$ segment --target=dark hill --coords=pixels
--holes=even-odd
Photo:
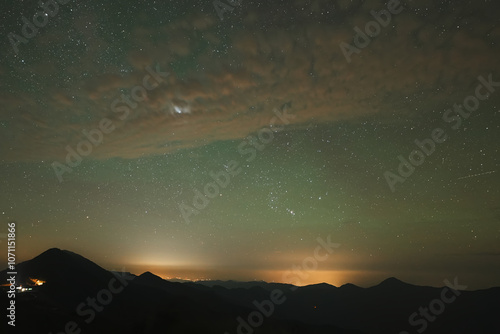
[[[84,333],[122,333],[126,334],[167,332],[172,333],[237,333],[238,317],[248,320],[248,315],[256,310],[252,302],[247,306],[238,301],[242,297],[248,298],[257,297],[268,298],[270,289],[287,286],[259,282],[259,286],[246,285],[248,288],[227,289],[220,286],[210,287],[198,284],[169,282],[149,272],[136,276],[110,272],[81,256],[72,252],[54,248],[46,251],[31,260],[16,265],[18,281],[23,285],[30,276],[47,282],[31,292],[19,293],[16,297],[16,326],[13,332],[22,333],[63,333],[68,323],[77,326],[74,331]],[[341,329],[331,324],[313,324],[294,319],[286,320],[273,314],[258,326],[258,333],[281,333],[285,334],[300,333],[334,334],[339,333],[360,333],[355,331]],[[5,306],[8,301],[6,294],[2,292],[0,299]],[[0,278],[6,279],[6,269],[0,273]],[[116,276],[129,277],[120,279]],[[126,284],[121,286],[123,280]]]
[[[16,298],[17,325],[16,330],[20,333],[62,333],[67,323],[73,321],[83,333],[123,333],[127,334],[168,332],[173,333],[236,333],[240,318],[249,323],[249,315],[268,313],[253,333],[314,333],[318,334],[353,333],[398,333],[405,331],[411,333],[421,329],[423,316],[415,313],[423,308],[430,309],[442,303],[445,308],[431,320],[426,322],[425,333],[500,333],[500,325],[496,319],[499,312],[500,287],[477,291],[453,291],[446,287],[442,288],[415,286],[392,277],[371,288],[362,288],[349,283],[338,287],[323,283],[301,287],[285,284],[260,282],[213,281],[181,283],[168,281],[148,271],[138,276],[110,272],[81,256],[72,252],[53,248],[30,260],[16,265],[18,281],[24,284],[29,277],[47,281],[44,285],[28,293],[19,293]],[[270,305],[271,293],[280,293],[282,303]],[[416,314],[419,326],[409,323],[409,317]],[[0,273],[1,280],[6,280],[6,269]],[[7,304],[7,295],[2,294],[0,299]],[[90,307],[90,302],[97,303],[98,310]],[[264,311],[255,305],[267,305]],[[443,290],[446,299],[453,302],[443,302]]]

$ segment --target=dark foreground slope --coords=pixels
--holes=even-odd
[[[113,273],[74,253],[57,249],[50,249],[33,259],[17,265],[18,283],[24,285],[33,277],[47,282],[41,286],[33,287],[33,291],[16,294],[16,328],[8,327],[8,333],[172,333],[284,333],[330,334],[343,333],[420,333],[500,333],[500,325],[496,319],[499,313],[500,288],[477,291],[455,291],[447,287],[439,288],[414,286],[392,278],[370,288],[362,288],[349,284],[339,287],[321,284],[297,288],[292,285],[260,282],[222,282],[178,283],[166,281],[149,272],[136,276],[125,273]],[[2,306],[7,307],[7,294],[1,293]],[[5,270],[0,275],[0,279],[5,282],[7,275]]]
[[[394,278],[389,278],[375,287],[363,288],[350,284],[337,287],[325,283],[298,288],[283,284],[279,288],[286,293],[287,301],[275,309],[274,316],[281,319],[292,319],[307,323],[333,325],[349,329],[355,329],[365,333],[383,334],[390,333],[454,333],[500,333],[500,323],[497,319],[500,312],[500,288],[472,291],[455,291],[448,287],[439,288],[418,286],[408,284]],[[211,289],[217,294],[224,297],[228,302],[247,307],[251,306],[254,300],[260,301],[269,298],[269,291],[276,288],[277,284],[266,284],[248,288],[248,283],[220,282],[221,285],[231,286],[230,289],[220,286],[212,286]],[[451,287],[456,287],[462,284],[458,278],[450,278]],[[203,281],[202,285],[212,285]]]
[[[17,265],[17,284],[25,286],[31,277],[47,282],[41,286],[33,287],[33,291],[16,294],[16,327],[6,326],[6,317],[2,323],[2,327],[7,328],[7,333],[93,333],[135,333],[237,333],[238,317],[246,317],[253,309],[230,302],[210,289],[199,289],[202,287],[166,281],[148,272],[136,277],[126,273],[112,273],[73,252],[51,249],[33,259]],[[332,325],[319,325],[303,323],[295,320],[283,320],[272,316],[263,320],[254,333],[360,333],[355,331],[344,330]],[[0,295],[2,307],[7,307],[9,300],[5,292]],[[0,278],[4,283],[7,278],[7,270],[0,272]]]

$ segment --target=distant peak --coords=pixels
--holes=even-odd
[[[138,277],[145,278],[149,278],[162,279],[161,277],[154,274],[149,271],[147,271],[143,273]]]
[[[406,285],[408,284],[394,277],[389,277],[380,283],[379,286],[381,285],[386,286],[402,285]]]
[[[82,256],[73,252],[66,250],[62,250],[58,248],[50,248],[36,257],[38,258],[51,258],[65,256],[79,257],[83,258]]]
[[[64,251],[58,248],[50,248],[37,256],[36,258],[49,258],[58,257],[65,253],[64,252]]]
[[[343,285],[339,287],[345,289],[347,288],[348,289],[361,288],[359,287],[358,286],[351,283],[345,283],[347,284],[343,284]]]
[[[310,287],[327,288],[335,288],[335,286],[324,282],[320,283],[318,283],[309,285],[306,287]]]
[[[386,279],[381,283],[385,282],[398,283],[403,283],[402,281],[394,277],[390,277]]]

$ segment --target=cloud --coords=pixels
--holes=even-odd
[[[494,30],[494,20],[486,14],[489,10],[488,4],[476,4],[471,15],[443,11],[430,1],[425,4],[407,1],[403,12],[393,17],[390,25],[382,29],[380,34],[348,64],[339,47],[340,42],[352,43],[355,24],[361,27],[371,19],[370,10],[383,10],[383,5],[377,1],[358,2],[338,1],[336,7],[327,1],[296,1],[284,10],[267,10],[251,7],[229,14],[233,16],[241,15],[242,25],[221,29],[215,13],[195,13],[159,26],[137,24],[131,28],[127,43],[135,46],[122,51],[121,62],[105,67],[93,61],[99,49],[96,45],[91,45],[92,53],[82,55],[67,67],[57,68],[59,78],[79,74],[80,79],[67,84],[51,80],[51,72],[44,66],[51,63],[49,56],[24,67],[19,75],[29,78],[30,73],[36,73],[44,83],[31,93],[29,88],[32,83],[25,78],[26,86],[8,90],[2,85],[0,120],[8,125],[9,133],[16,132],[15,139],[2,135],[0,149],[6,161],[64,160],[66,144],[74,147],[83,137],[82,130],[94,128],[103,117],[111,118],[117,127],[87,159],[132,158],[168,153],[221,140],[238,140],[267,125],[274,109],[289,101],[293,102],[294,119],[288,130],[312,123],[331,122],[387,113],[405,114],[415,112],[404,107],[405,98],[426,92],[426,104],[432,107],[462,97],[479,75],[487,75],[497,67],[498,47],[490,41],[499,37],[498,29]],[[142,82],[146,67],[157,63],[172,74],[167,81],[151,91],[125,121],[120,121],[110,108],[113,100]],[[104,37],[98,35],[100,48],[109,47]],[[0,81],[8,79],[10,74],[1,67]],[[190,112],[181,114],[172,112],[177,107]],[[72,23],[81,28],[82,18]]]

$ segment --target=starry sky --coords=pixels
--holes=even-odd
[[[340,244],[333,254],[302,278],[301,285],[315,283],[373,285],[392,275],[413,284],[440,286],[455,277],[470,288],[484,288],[500,284],[500,63],[500,5],[494,1],[401,1],[398,11],[356,50],[356,26],[363,32],[375,13],[388,8],[387,2],[348,0],[228,1],[216,9],[212,1],[72,1],[57,5],[59,10],[37,16],[39,27],[33,25],[33,15],[42,10],[34,0],[1,3],[0,88],[0,245],[6,245],[7,222],[17,221],[17,260],[27,260],[52,247],[74,251],[106,268],[141,273],[148,270],[165,278],[261,280],[283,282],[283,273],[314,254],[318,237]],[[214,175],[230,175],[224,187],[210,188]],[[434,138],[444,139],[420,150],[416,143]],[[207,190],[214,195],[194,204],[196,195]],[[67,162],[68,152],[87,152]],[[93,145],[84,133],[95,133]],[[470,112],[455,106],[469,103]],[[418,165],[409,170],[409,158]],[[2,255],[0,265],[6,267],[6,256]],[[340,45],[352,47],[350,55]],[[427,149],[428,154],[412,152]]]

